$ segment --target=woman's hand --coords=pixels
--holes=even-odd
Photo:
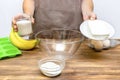
[[[93,20],[97,19],[97,17],[95,13],[93,12],[85,12],[87,13],[83,13],[83,20]]]
[[[95,13],[93,11],[94,7],[93,2],[93,0],[82,0],[82,7],[81,5],[82,9],[83,20],[89,20],[93,19],[93,20],[97,19],[97,17]]]

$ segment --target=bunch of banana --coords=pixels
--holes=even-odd
[[[36,45],[37,40],[26,40],[19,36],[18,33],[13,30],[13,27],[10,33],[10,37],[9,35],[10,40],[12,43],[14,45],[20,49],[25,50],[29,50],[35,47]]]

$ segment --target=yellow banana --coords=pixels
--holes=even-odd
[[[10,33],[10,40],[13,44],[14,45],[20,49],[25,50],[29,50],[35,47],[37,40],[26,40],[20,37],[17,32],[14,32],[13,28]]]

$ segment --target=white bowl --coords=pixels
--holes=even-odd
[[[83,22],[80,26],[80,30],[82,34],[86,37],[90,39],[97,40],[101,40],[110,39],[115,33],[115,31],[112,25],[105,21],[101,20],[87,20]],[[99,29],[100,29],[100,25],[102,25],[106,27],[105,29],[108,29],[106,31],[110,30],[109,31],[109,35],[108,36],[104,35],[101,35],[93,36],[90,31],[88,25],[89,27],[88,23],[91,21],[94,23],[92,24],[97,24],[94,26],[99,28],[94,28],[99,30],[95,30],[100,32]],[[102,30],[101,32],[103,32]],[[92,26],[91,25],[91,27],[92,27]],[[104,31],[105,31],[105,30],[104,29]]]

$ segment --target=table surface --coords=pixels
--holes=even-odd
[[[44,57],[45,55],[46,54],[39,49],[34,49],[30,51],[21,51],[23,52],[22,55],[12,58],[0,60],[0,80],[120,80],[120,46],[106,50],[104,50],[100,52],[96,52],[92,49],[87,46],[85,45],[87,44],[82,44],[81,46],[73,57],[73,58],[66,61],[66,65],[63,71],[59,76],[52,78],[47,77],[43,75],[40,71],[38,67],[38,61]]]

